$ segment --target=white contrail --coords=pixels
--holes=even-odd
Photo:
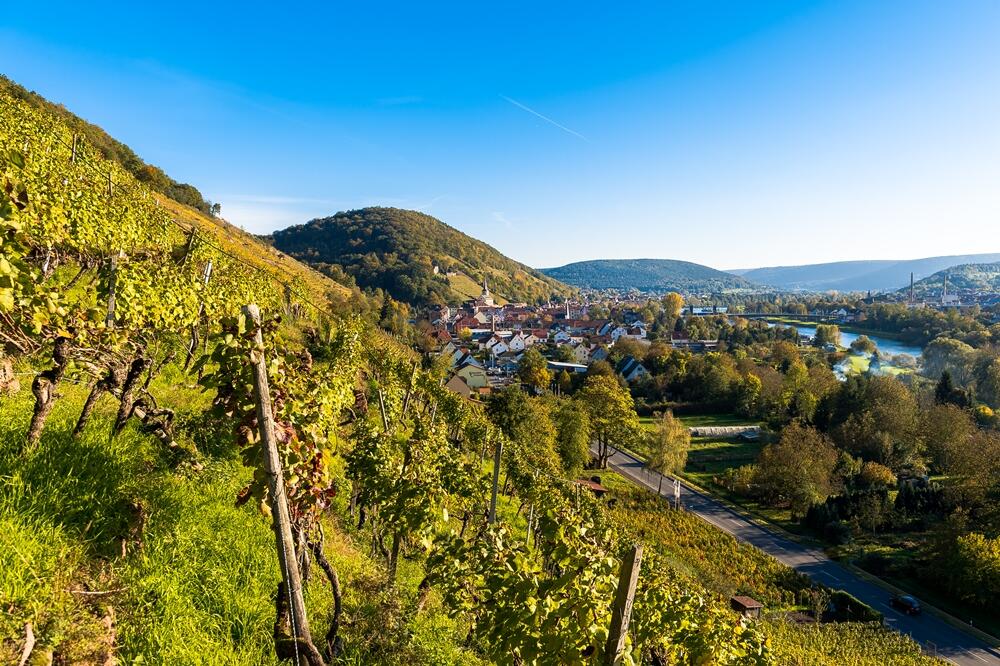
[[[554,126],[564,131],[585,141],[590,142],[588,138],[581,134],[561,124],[525,105],[511,98],[504,95],[500,95],[501,98],[523,110],[524,110]]]

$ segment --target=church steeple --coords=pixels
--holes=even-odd
[[[475,305],[479,307],[494,307],[494,300],[490,293],[487,280],[484,276],[482,286],[482,292],[479,298],[475,300]]]

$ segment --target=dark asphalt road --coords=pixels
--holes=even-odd
[[[909,635],[923,646],[927,652],[961,665],[1000,664],[1000,650],[991,647],[972,635],[958,629],[929,612],[916,617],[903,615],[888,605],[891,593],[856,574],[829,558],[821,551],[793,541],[754,523],[717,500],[682,483],[681,502],[684,508],[739,539],[754,546],[790,567],[830,587],[844,590],[883,613],[889,626]],[[655,493],[661,476],[657,473],[646,469],[641,461],[626,453],[617,452],[608,460],[611,468],[637,484]],[[662,494],[672,496],[672,477],[664,477]]]

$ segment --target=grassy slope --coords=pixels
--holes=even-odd
[[[447,276],[449,286],[456,295],[457,300],[461,301],[477,299],[481,294],[483,286],[464,273],[458,273],[451,276]],[[494,299],[497,304],[503,305],[509,301],[495,294]]]
[[[0,416],[0,596],[5,612],[0,618],[0,663],[16,663],[23,643],[25,622],[31,621],[41,655],[52,650],[67,663],[101,663],[111,644],[126,663],[197,664],[273,664],[273,593],[279,577],[272,533],[263,515],[249,506],[235,508],[234,497],[251,473],[222,443],[226,438],[201,416],[207,396],[185,386],[186,378],[170,368],[152,390],[168,404],[179,405],[179,439],[186,450],[201,449],[194,457],[167,452],[156,441],[131,427],[111,441],[107,435],[115,404],[106,398],[84,435],[76,441],[69,436],[85,395],[85,388],[71,385],[55,408],[37,451],[20,453],[32,401],[29,390],[3,399]],[[330,560],[339,568],[345,591],[347,663],[478,663],[458,646],[459,632],[434,599],[419,617],[409,613],[422,572],[410,562],[402,566],[398,591],[387,591],[382,568],[357,549],[350,531],[337,529],[337,514],[333,514],[327,530]],[[319,578],[314,578],[307,595],[317,629],[329,621],[320,614],[332,607],[329,589]],[[69,590],[119,591],[108,595],[80,595]]]
[[[349,288],[314,270],[307,265],[263,242],[251,234],[223,220],[207,216],[193,208],[175,202],[159,194],[157,198],[161,205],[172,213],[176,219],[187,226],[194,225],[199,231],[209,234],[211,242],[237,256],[254,264],[265,268],[283,280],[297,282],[305,286],[312,300],[318,304],[323,303],[325,297],[334,300],[346,300],[352,294]]]

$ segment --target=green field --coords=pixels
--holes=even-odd
[[[735,438],[693,437],[683,476],[698,485],[714,492],[725,493],[725,489],[718,485],[714,479],[728,469],[754,463],[764,445],[764,441],[748,442]],[[732,414],[685,415],[678,418],[689,427],[718,427],[760,424]],[[641,417],[640,421],[644,428],[652,432],[656,427],[656,419],[651,417]],[[649,456],[645,441],[636,446],[636,453],[642,457]]]
[[[758,422],[750,421],[744,418],[731,414],[701,414],[699,415],[678,415],[678,417],[687,427],[706,427],[717,426],[758,425]],[[657,419],[654,417],[640,417],[640,423],[648,429],[654,429]]]
[[[870,363],[870,358],[862,355],[850,354],[845,360],[847,374],[863,373],[868,371]],[[915,370],[908,368],[902,368],[890,365],[889,363],[883,362],[881,366],[881,370],[884,374],[897,376],[900,375],[911,374]]]
[[[447,276],[447,280],[451,289],[457,294],[467,300],[473,300],[479,297],[482,292],[482,285],[474,280],[465,273],[458,273],[454,275]],[[505,304],[509,301],[496,294],[492,294],[495,301],[499,306]]]

